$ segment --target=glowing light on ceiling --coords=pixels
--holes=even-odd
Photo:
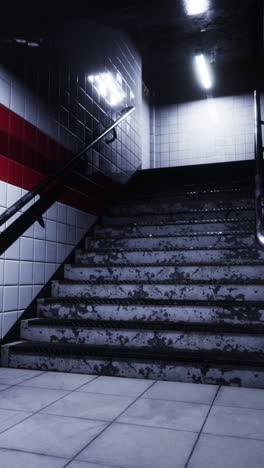
[[[211,71],[210,66],[205,57],[203,54],[202,54],[195,56],[195,62],[197,74],[202,87],[208,90],[212,88],[213,84],[212,72]]]
[[[185,5],[186,13],[189,15],[197,15],[201,14],[205,12],[209,9],[209,0],[185,0]]]
[[[118,72],[115,78],[111,72],[107,72],[96,75],[92,75],[88,76],[88,80],[94,87],[98,92],[106,101],[110,106],[114,107],[122,103],[126,96],[126,94],[122,87],[122,77]]]

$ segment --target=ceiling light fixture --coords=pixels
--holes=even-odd
[[[209,9],[209,0],[185,0],[185,7],[187,15],[197,15],[201,14],[205,12]]]
[[[206,90],[211,89],[213,85],[213,81],[212,74],[209,64],[203,54],[200,54],[195,56],[195,64],[198,77],[201,84]]]

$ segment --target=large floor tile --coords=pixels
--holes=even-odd
[[[137,397],[148,388],[152,385],[154,381],[150,380],[136,379],[113,377],[106,377],[102,376],[82,387],[79,391],[84,392],[91,392],[105,394],[110,394]]]
[[[106,424],[100,421],[95,421],[73,418],[65,418],[57,416],[44,414],[36,414],[0,435],[0,447],[5,448],[19,450],[41,454],[69,458],[73,458],[83,448],[100,432],[105,428]]]
[[[207,404],[211,404],[215,396],[219,386],[187,383],[177,382],[172,382],[158,381],[144,394],[144,398],[149,398],[169,400]]]
[[[221,388],[214,403],[216,405],[236,407],[252,408],[259,409],[264,409],[264,390],[262,389],[247,388],[225,387],[221,387]]]
[[[235,408],[229,407],[213,406],[210,412],[209,416],[203,429],[203,432],[218,435],[235,436],[244,438],[259,439],[264,439],[264,411],[260,410],[243,408]]]
[[[187,468],[263,468],[264,452],[264,442],[247,439],[228,437],[222,437],[204,434],[199,438],[199,440]]]
[[[48,456],[36,455],[38,454],[25,453],[12,450],[0,449],[0,464],[1,468],[59,468],[63,468],[67,462],[67,460],[60,458],[55,458]]]
[[[15,387],[8,388],[0,393],[0,408],[34,412],[38,411],[51,403],[68,394],[66,391],[37,388],[17,386],[13,386]]]
[[[7,429],[30,416],[32,413],[29,412],[17,411],[2,409],[0,409],[0,432],[1,432]],[[1,467],[1,463],[0,461],[0,465]]]
[[[118,420],[118,422],[150,426],[199,432],[209,410],[209,406],[207,405],[162,400],[150,399],[145,399],[143,398],[136,401]]]
[[[38,371],[22,369],[4,368],[0,368],[0,384],[14,385],[22,382],[28,379],[33,378],[43,373],[42,371]]]
[[[134,400],[134,398],[121,396],[96,394],[90,393],[74,392],[45,409],[43,411],[46,413],[67,416],[72,416],[81,418],[96,419],[106,421],[111,421],[123,412]]]
[[[157,428],[132,426],[114,423],[89,446],[77,456],[78,459],[106,465],[128,468],[184,468],[186,462],[196,439],[197,435],[191,432],[183,432]]]
[[[95,379],[95,375],[75,374],[56,372],[47,372],[35,378],[25,382],[23,382],[19,385],[25,386],[40,387],[54,389],[73,391],[74,390],[94,379]]]

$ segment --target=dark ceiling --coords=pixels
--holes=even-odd
[[[193,74],[193,56],[198,49],[208,54],[214,71],[215,79],[214,95],[219,95],[247,91],[257,85],[262,65],[262,42],[261,31],[263,19],[263,11],[262,0],[210,0],[210,9],[205,14],[194,16],[187,16],[184,7],[184,0],[140,0],[131,0],[125,1],[113,0],[105,5],[100,2],[100,7],[88,5],[79,7],[78,2],[68,11],[66,7],[57,11],[48,9],[38,4],[38,9],[29,17],[23,8],[14,16],[8,11],[1,12],[2,20],[2,39],[11,38],[12,34],[25,33],[32,39],[44,38],[48,37],[49,26],[58,23],[66,23],[74,19],[92,19],[114,27],[124,29],[129,33],[142,54],[144,79],[147,85],[161,101],[175,99],[198,98],[203,94]]]

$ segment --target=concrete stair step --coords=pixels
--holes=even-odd
[[[218,196],[220,197],[236,195],[245,196],[243,198],[252,197],[254,187],[251,181],[236,182],[228,181],[209,181],[207,182],[183,184],[181,180],[176,181],[176,179],[170,183],[166,177],[166,180],[153,182],[150,180],[141,180],[137,179],[136,184],[132,184],[127,186],[124,200],[132,199],[132,200],[149,196],[156,198],[161,196],[166,197],[172,196],[177,197],[199,196],[199,197],[203,196],[210,197]]]
[[[123,237],[162,236],[189,235],[192,233],[216,233],[221,234],[222,232],[227,233],[231,233],[235,235],[242,233],[246,234],[253,233],[254,227],[253,221],[245,221],[238,218],[226,221],[215,219],[201,221],[197,222],[193,221],[190,223],[181,221],[177,223],[170,224],[166,223],[158,225],[153,224],[141,225],[122,225],[107,227],[95,226],[94,233],[95,238]]]
[[[201,232],[197,234],[191,233],[180,236],[175,236],[175,232],[170,236],[159,237],[161,236],[153,237],[151,233],[147,236],[123,237],[122,234],[118,237],[112,237],[97,239],[87,236],[85,242],[85,248],[88,250],[95,250],[121,249],[127,250],[141,249],[142,251],[153,250],[162,250],[189,249],[218,249],[227,248],[235,250],[241,248],[253,248],[258,251],[254,233],[245,234],[244,232],[240,232],[237,236],[233,234],[221,233],[209,234]]]
[[[193,213],[206,211],[220,212],[224,210],[228,211],[232,210],[239,211],[250,210],[254,209],[254,199],[250,198],[228,200],[212,200],[208,199],[200,200],[189,200],[191,199],[177,201],[165,199],[159,199],[155,204],[151,201],[147,203],[134,202],[129,204],[121,201],[117,202],[108,209],[109,216],[126,216],[159,214],[184,213]]]
[[[218,218],[217,219],[225,222],[238,217],[242,221],[253,221],[255,218],[255,213],[253,209],[251,210],[236,210],[231,210],[195,211],[165,214],[161,214],[154,212],[150,214],[123,216],[104,216],[102,219],[102,226],[128,225],[135,224],[139,225],[167,223],[175,223],[179,224],[182,220],[190,223],[202,221],[206,221],[210,219]]]
[[[259,325],[255,328],[253,327],[229,326],[209,324],[189,324],[175,323],[167,324],[161,323],[122,322],[112,321],[104,322],[96,320],[92,321],[85,321],[42,319],[21,320],[21,338],[30,341],[93,345],[108,346],[170,348],[182,350],[224,351],[232,353],[234,351],[242,353],[257,353],[264,354],[264,327]]]
[[[214,266],[210,265],[180,266],[138,266],[132,265],[128,266],[100,267],[91,267],[74,264],[74,265],[64,265],[64,278],[76,281],[109,281],[113,282],[124,281],[140,281],[144,282],[161,281],[171,281],[176,283],[182,280],[187,281],[227,281],[231,282],[262,281],[264,282],[264,265],[244,265]]]
[[[217,351],[205,352],[201,351],[191,352],[184,350],[143,348],[114,347],[78,345],[66,345],[58,343],[50,344],[35,342],[21,342],[2,346],[2,364],[6,367],[67,372],[100,375],[107,375],[124,377],[153,379],[223,385],[229,385],[258,388],[264,388],[264,368],[263,357],[256,353],[233,353]]]
[[[135,300],[140,299],[173,300],[201,300],[238,301],[262,301],[264,296],[264,283],[256,282],[253,284],[237,282],[227,283],[214,282],[178,281],[171,284],[165,283],[148,283],[126,282],[110,283],[105,281],[100,283],[80,281],[62,280],[64,281],[52,281],[51,292],[52,297],[70,297],[112,299],[127,299]]]
[[[102,250],[98,248],[98,250],[92,251],[85,251],[77,250],[75,253],[75,262],[79,265],[89,266],[134,265],[151,265],[155,266],[164,265],[175,265],[179,266],[187,264],[206,265],[227,265],[264,264],[264,251],[260,249],[235,249],[229,248],[221,250],[217,249],[167,250],[157,250],[147,251],[143,247],[141,251],[135,250],[126,251],[121,249],[115,250],[109,248]],[[147,237],[145,245],[147,246],[150,240]],[[100,247],[97,243],[95,247]]]
[[[67,319],[108,320],[152,322],[159,322],[207,323],[237,325],[264,325],[264,304],[260,303],[231,303],[187,301],[183,302],[178,301],[158,304],[152,303],[147,304],[141,303],[128,304],[123,301],[110,301],[103,304],[99,301],[79,300],[76,297],[71,299],[67,298],[62,299],[58,298],[38,299],[37,310],[38,318]]]

